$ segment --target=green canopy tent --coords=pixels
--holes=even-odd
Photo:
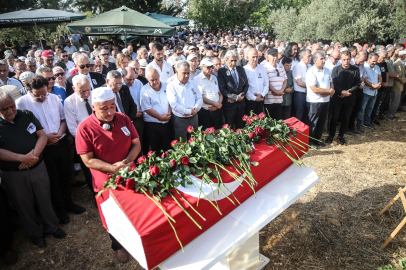
[[[72,34],[101,35],[109,35],[118,34],[126,36],[129,35],[134,35],[141,36],[139,35],[158,36],[172,36],[175,30],[175,29],[143,14],[129,8],[123,6],[120,8],[114,9],[91,18],[80,21],[67,25],[68,30]]]
[[[172,26],[178,26],[187,25],[189,24],[189,20],[184,19],[171,16],[167,15],[160,14],[154,13],[146,13],[144,14],[167,25]]]

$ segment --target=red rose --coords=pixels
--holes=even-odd
[[[135,181],[132,177],[130,180],[129,178],[126,182],[125,187],[127,190],[133,190],[135,185]]]
[[[257,127],[256,126],[255,131],[257,135],[261,135],[263,133],[264,129],[261,127]]]
[[[210,132],[207,131],[203,131],[202,134],[206,134]]]
[[[193,129],[194,130],[193,126],[189,126],[187,129],[188,134],[189,133],[192,133]]]
[[[248,135],[250,139],[256,138],[255,137],[255,133],[253,132],[249,132]]]
[[[122,176],[118,176],[117,178],[116,176],[115,183],[120,184],[120,182],[124,181],[124,178]]]
[[[252,119],[248,119],[246,123],[249,124],[253,123],[252,122]]]
[[[210,127],[208,130],[209,133],[211,133],[215,131],[215,128],[214,127]]]
[[[230,126],[227,124],[225,124],[221,127],[224,128],[228,128]]]
[[[149,151],[147,154],[148,157],[151,157],[154,152],[153,151]]]
[[[192,137],[191,137],[188,142],[190,144],[196,139]]]
[[[269,134],[265,129],[262,134],[262,135],[264,138],[268,138],[269,136]]]
[[[175,140],[171,142],[171,146],[174,147],[176,143],[180,143],[179,142],[178,140]]]
[[[242,119],[243,121],[247,121],[248,117],[247,115],[244,115]]]
[[[132,162],[130,166],[130,167],[129,171],[133,171],[136,170],[137,166],[136,168],[135,162]]]
[[[152,176],[156,175],[160,173],[159,167],[156,165],[152,166],[151,165],[149,169],[151,176]]]
[[[265,118],[265,114],[263,113],[261,113],[257,116],[261,119]]]
[[[162,153],[161,158],[163,159],[165,157],[165,153]]]
[[[166,152],[162,153],[161,158],[163,158],[167,156],[169,156],[169,152],[168,151],[164,151]]]
[[[183,156],[181,160],[182,164],[184,165],[188,165],[189,164],[189,160],[188,157],[184,156]]]
[[[254,120],[258,120],[258,116],[254,116],[253,119]]]
[[[137,161],[140,165],[141,164],[146,160],[146,157],[145,156],[141,156],[141,157],[137,159]]]
[[[243,130],[242,129],[238,129],[236,133],[238,134],[243,133]]]
[[[231,132],[234,132],[234,129],[230,129]]]
[[[175,160],[176,159],[172,159],[170,162],[170,165],[171,163],[172,167],[176,167],[177,165],[177,164]]]

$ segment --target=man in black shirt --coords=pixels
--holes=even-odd
[[[380,110],[381,106],[381,102],[384,96],[387,94],[388,90],[389,77],[388,68],[386,61],[388,57],[388,53],[386,50],[382,50],[378,52],[379,57],[376,65],[380,68],[382,80],[382,87],[378,89],[378,93],[376,99],[373,110],[371,114],[371,121],[377,125],[380,125],[380,121],[378,118],[378,114],[381,115],[384,113]]]
[[[340,56],[341,65],[333,68],[332,76],[335,92],[331,99],[331,119],[329,136],[326,141],[326,143],[330,143],[333,141],[336,130],[336,124],[342,110],[343,112],[338,138],[339,143],[343,145],[347,145],[343,135],[347,131],[350,115],[355,102],[355,95],[352,97],[352,92],[357,90],[361,83],[360,78],[359,68],[356,67],[350,64],[351,56],[348,51],[343,51]]]

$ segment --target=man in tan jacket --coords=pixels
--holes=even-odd
[[[397,110],[399,105],[400,99],[404,86],[406,82],[405,70],[403,61],[405,61],[406,57],[406,50],[403,50],[399,52],[399,58],[394,64],[395,73],[399,76],[396,78],[394,80],[392,91],[391,89],[390,105],[389,109],[387,113],[387,118],[390,120],[396,120],[398,119],[394,115]]]

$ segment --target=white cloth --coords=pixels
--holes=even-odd
[[[69,130],[71,134],[75,137],[76,137],[76,131],[79,124],[89,116],[84,99],[80,98],[76,93],[73,93],[73,94],[66,98],[64,102],[64,111],[67,124]],[[88,99],[89,106],[90,104],[91,106],[91,93]]]
[[[18,87],[20,89],[24,88],[24,87],[21,82],[16,79],[12,78],[8,78],[7,81],[7,85],[14,85]]]
[[[73,45],[69,46],[71,47],[65,46],[64,50],[69,54],[71,55],[75,52],[77,52],[77,48]]]
[[[208,99],[217,102],[219,102],[220,97],[219,94],[219,89],[218,82],[216,77],[212,75],[210,75],[210,79],[208,79],[202,72],[193,79],[198,85],[198,87],[202,95],[203,96]],[[202,108],[207,109],[213,106],[208,104],[204,103],[203,102]]]
[[[330,96],[325,97],[321,97],[321,95],[313,92],[310,87],[315,85],[319,88],[327,89],[331,89],[330,84],[332,81],[331,74],[329,70],[323,66],[323,70],[319,70],[315,65],[308,70],[306,76],[307,94],[306,101],[312,103],[318,103],[329,102],[330,98]]]
[[[39,121],[44,129],[45,134],[58,133],[61,125],[61,121],[65,119],[64,110],[61,101],[59,97],[51,93],[47,93],[46,98],[44,102],[36,102],[30,94],[25,95],[16,100],[17,109],[28,110],[32,112]]]
[[[301,60],[295,67],[292,71],[292,75],[294,80],[294,87],[295,91],[302,92],[306,93],[306,88],[302,87],[297,84],[296,80],[301,78],[304,83],[306,82],[306,76],[307,70],[311,68],[311,65],[309,64],[306,66]]]
[[[255,94],[259,94],[264,97],[268,93],[269,87],[269,82],[267,74],[267,71],[265,67],[259,64],[258,64],[256,68],[254,69],[248,64],[244,67],[248,80],[249,87],[247,93],[247,99],[253,101],[257,98]]]
[[[293,70],[293,69],[299,62],[299,60],[298,62],[295,58],[292,62],[291,70]]]
[[[154,117],[148,114],[146,111],[152,109],[161,115],[169,113],[169,103],[167,97],[167,83],[161,83],[161,87],[160,91],[156,91],[148,84],[144,85],[141,90],[141,107],[143,111],[143,117],[145,122],[166,123],[169,121],[161,121]]]
[[[197,69],[196,68],[195,73],[194,75],[190,70],[190,75],[189,80],[195,80],[193,79],[201,73],[201,70]]]
[[[167,98],[171,107],[172,107],[173,114],[179,117],[184,117],[191,114],[191,109],[195,108],[199,111],[202,105],[203,105],[202,96],[196,82],[190,80],[185,84],[181,83],[177,78],[167,85]]]
[[[161,69],[155,61],[156,60],[154,60],[146,66],[145,73],[148,70],[153,68],[157,70],[160,76],[160,81],[166,83],[169,77],[170,78],[173,74],[174,76],[174,72],[172,67],[169,63],[164,60],[162,60],[163,62],[162,67],[162,71]]]

